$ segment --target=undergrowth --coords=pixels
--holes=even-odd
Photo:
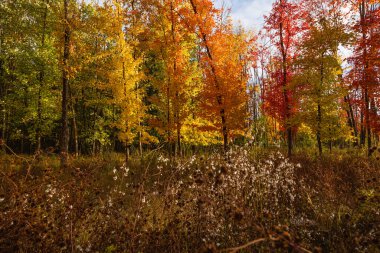
[[[60,170],[58,158],[53,155],[38,158],[6,156],[0,156],[0,252],[253,252],[334,252],[379,252],[379,162],[374,158],[369,159],[356,153],[336,152],[321,159],[307,153],[301,153],[289,160],[277,151],[259,153],[250,149],[235,147],[225,157],[217,152],[175,159],[158,152],[151,152],[142,158],[134,157],[128,165],[122,164],[123,156],[116,154],[106,154],[102,156],[72,159],[68,170]]]

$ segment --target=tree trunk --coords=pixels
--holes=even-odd
[[[125,165],[128,166],[130,158],[130,147],[127,143],[125,149]]]
[[[329,146],[329,150],[330,154],[332,153],[333,143],[332,135],[331,130],[331,125],[329,125],[329,143],[328,141]]]
[[[79,149],[78,136],[77,121],[75,107],[75,101],[72,94],[74,94],[73,93],[71,88],[69,84],[68,89],[70,101],[70,107],[72,115],[72,143],[74,147],[75,156],[78,157],[79,155]]]
[[[41,134],[42,116],[42,93],[41,95],[43,84],[44,74],[42,70],[39,77],[40,85],[38,91],[37,113],[37,120],[38,124],[36,130],[36,139],[37,143],[36,152],[37,154],[40,153],[41,149]]]
[[[366,122],[365,127],[366,125],[367,138],[367,142],[368,154],[370,154],[370,151],[372,147],[371,131],[370,118],[370,103],[369,98],[368,89],[366,86],[365,93],[365,115],[366,119],[365,120]]]
[[[225,109],[223,103],[223,98],[219,93],[216,97],[216,98],[218,105],[221,109],[220,110],[220,115],[222,127],[223,143],[223,147],[224,153],[226,153],[228,149],[228,130],[226,117],[225,113]],[[213,63],[213,57],[210,49],[208,45],[208,42],[206,34],[200,29],[200,33],[201,37],[202,40],[205,45],[206,52],[210,62],[211,73],[213,74],[214,84],[215,85],[217,90],[219,90],[219,84],[215,67]],[[194,1],[190,0],[190,3],[192,7],[194,14],[198,14],[197,6],[196,6]]]
[[[331,155],[332,151],[332,145],[333,147],[332,143],[332,140],[329,140],[329,150]]]
[[[77,125],[76,114],[75,109],[73,105],[72,106],[72,112],[73,116],[72,120],[73,134],[73,139],[75,155],[77,158],[79,155],[79,150],[78,133]]]
[[[225,154],[228,150],[228,131],[226,123],[225,110],[223,109],[222,108],[220,113],[221,115],[222,126],[223,140],[223,148]]]
[[[182,156],[182,152],[181,139],[181,129],[179,125],[177,125],[177,140],[178,152],[179,156]]]
[[[172,154],[172,144],[171,146],[172,139],[171,135],[170,112],[170,79],[169,82],[167,84],[167,103],[166,107],[167,111],[167,133],[168,151],[170,157]]]
[[[5,82],[5,69],[4,64],[5,66],[5,60],[0,57],[0,97],[3,101],[1,104],[2,118],[1,129],[1,133],[0,144],[3,153],[6,153],[6,147],[5,149],[6,139],[6,113],[7,115],[6,104],[7,90]],[[0,29],[0,55],[4,54],[3,53],[3,31],[4,30]]]
[[[323,152],[322,148],[321,135],[321,123],[322,119],[321,110],[321,106],[318,102],[317,122],[317,134],[316,132],[317,137],[318,149],[320,157],[322,154],[322,150]]]
[[[143,155],[143,151],[142,138],[142,134],[140,130],[138,134],[139,140],[139,153],[142,158]],[[140,124],[141,126],[141,123]]]
[[[293,146],[292,139],[292,129],[289,121],[290,119],[291,107],[289,101],[289,96],[287,86],[287,81],[288,83],[287,76],[288,76],[287,69],[287,53],[285,49],[284,41],[283,36],[283,24],[282,22],[278,25],[280,25],[280,36],[281,52],[282,56],[283,78],[283,94],[284,98],[285,114],[285,122],[287,138],[288,157],[292,157],[292,150]]]
[[[36,130],[36,140],[37,142],[36,153],[40,153],[41,149],[42,121],[42,90],[44,86],[45,71],[45,67],[43,62],[39,75],[39,83],[38,92],[37,113],[37,120],[38,124]],[[44,49],[45,45],[45,37],[47,22],[47,12],[48,14],[47,1],[46,4],[43,15],[43,27],[41,39],[41,48]]]
[[[124,102],[127,103],[127,85],[125,63],[124,61],[122,64],[122,74],[123,82],[124,98]],[[128,166],[130,154],[129,149],[129,141],[128,136],[125,140],[125,165]],[[127,135],[129,129],[128,128],[127,123],[129,122],[125,122],[125,130]]]
[[[360,146],[364,146],[365,145],[366,133],[364,123],[364,115],[365,113],[363,108],[362,106],[360,113]]]
[[[1,129],[2,127],[1,136],[0,143],[1,141],[3,145],[2,146],[1,144],[3,153],[7,152],[6,151],[5,145],[6,143],[6,133],[7,123],[6,125],[7,117],[6,99],[7,95],[7,88],[5,87],[4,76],[5,71],[4,68],[4,62],[1,58],[0,60],[0,94],[1,98],[3,101],[1,108],[3,113],[2,116],[2,122]],[[1,52],[1,47],[2,39],[0,42],[0,54]]]
[[[321,90],[323,86],[324,80],[324,61],[323,63],[324,57],[324,52],[322,52],[321,57],[320,76],[320,83],[318,89],[317,100],[317,131],[316,136],[317,134],[317,139],[319,155],[320,157],[322,154],[322,143],[321,139],[322,115],[322,108],[320,99],[321,97]]]
[[[62,83],[62,124],[61,141],[60,145],[61,165],[63,168],[67,167],[68,157],[68,141],[69,137],[68,120],[68,114],[67,110],[68,104],[68,82],[69,84],[68,67],[69,63],[68,62],[70,56],[70,52],[69,48],[70,44],[70,37],[71,33],[69,24],[68,23],[68,4],[69,0],[64,0],[64,20],[65,24],[64,35],[64,47],[63,60]]]
[[[175,146],[174,154],[176,156],[181,153],[180,148],[181,150],[180,144],[181,146],[180,139],[180,129],[179,100],[178,83],[175,77],[177,73],[177,58],[175,54],[172,60],[173,60],[173,72],[174,76],[171,79],[173,84],[173,88],[175,89],[174,112],[174,119],[176,127],[177,135]],[[173,42],[175,49],[177,45],[176,42],[176,27],[174,15],[174,10],[173,3],[171,0],[170,4],[171,16],[171,30],[172,44]]]
[[[348,106],[347,114],[348,114],[349,123],[350,127],[354,130],[355,142],[355,146],[359,145],[358,144],[358,139],[357,141],[358,135],[358,130],[356,125],[355,118],[352,106],[349,95],[346,95],[344,99],[346,102]]]
[[[364,67],[364,73],[363,82],[364,94],[363,101],[365,105],[364,107],[365,111],[365,129],[362,129],[365,134],[366,131],[367,137],[367,141],[368,155],[370,155],[370,151],[372,147],[371,131],[370,120],[370,99],[368,83],[368,71],[369,65],[368,67],[367,52],[367,42],[366,44],[367,36],[367,23],[366,19],[367,5],[367,1],[363,0],[361,3],[359,8],[361,25],[362,37],[364,45],[363,57]],[[362,141],[364,146],[365,142],[365,137],[363,136],[364,137]]]
[[[26,152],[25,147],[25,143],[27,140],[27,126],[26,124],[22,124],[21,131],[22,131],[21,148],[21,153],[25,153]],[[24,96],[24,108],[28,108],[28,98],[29,96],[28,91],[29,90],[25,89]]]

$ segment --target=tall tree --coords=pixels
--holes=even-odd
[[[42,91],[44,87],[45,81],[45,70],[46,68],[44,63],[42,63],[40,67],[39,76],[38,100],[37,103],[37,120],[36,135],[37,145],[36,149],[37,153],[40,153],[41,149],[41,145],[42,125]],[[42,23],[41,42],[41,48],[44,49],[46,45],[47,22],[48,12],[48,0],[45,1],[47,2],[43,1],[44,7],[43,13],[42,16]]]
[[[333,4],[331,5],[327,4],[313,5],[313,10],[308,11],[307,19],[311,25],[310,29],[305,33],[301,47],[301,53],[296,62],[297,68],[297,75],[294,82],[299,92],[298,100],[301,101],[300,108],[300,119],[314,131],[316,137],[319,154],[322,155],[323,145],[323,141],[329,141],[331,147],[332,141],[344,137],[348,136],[346,124],[342,120],[342,114],[341,99],[346,95],[340,77],[342,73],[338,55],[338,49],[339,45],[346,43],[348,39],[340,17],[332,14],[332,9],[337,7]]]
[[[193,109],[194,100],[201,88],[199,85],[201,75],[199,65],[197,61],[197,50],[196,37],[194,33],[186,27],[185,23],[181,21],[181,16],[177,13],[183,6],[182,2],[169,0],[162,2],[157,2],[155,6],[155,10],[152,16],[152,28],[149,32],[149,37],[157,38],[149,43],[150,53],[158,56],[153,60],[161,66],[161,74],[153,73],[149,74],[154,82],[154,86],[157,92],[150,98],[159,112],[155,118],[155,127],[165,138],[168,145],[169,153],[182,154],[182,140],[188,139],[182,129],[192,122],[190,118],[195,115]]]
[[[245,66],[248,46],[247,41],[243,34],[234,34],[231,21],[228,15],[222,10],[216,9],[211,1],[189,0],[190,9],[184,8],[180,12],[186,25],[197,35],[201,45],[200,58],[201,64],[204,71],[205,81],[205,85],[202,98],[205,112],[214,119],[219,118],[220,120],[214,122],[215,126],[221,130],[223,141],[223,148],[226,153],[230,138],[234,131],[245,130],[247,117],[246,112],[247,95],[246,88],[248,77],[245,71]]]
[[[369,154],[372,146],[372,132],[375,127],[378,114],[376,107],[376,103],[379,89],[379,35],[380,9],[379,5],[376,1],[366,0],[358,0],[356,1],[352,1],[352,6],[357,14],[355,12],[354,16],[358,16],[357,22],[354,26],[354,30],[356,34],[356,38],[354,52],[354,56],[349,59],[353,65],[351,73],[354,88],[359,89],[362,98],[358,101],[361,115],[360,119],[361,127],[360,142],[363,146],[367,140],[368,155]]]
[[[300,34],[304,28],[300,19],[301,13],[296,4],[288,0],[278,0],[273,4],[271,12],[265,19],[265,29],[268,31],[271,42],[276,50],[276,54],[273,59],[276,63],[273,70],[269,73],[273,81],[266,92],[264,109],[274,116],[277,120],[281,122],[282,126],[286,133],[288,150],[288,157],[292,155],[293,142],[292,131],[292,125],[291,120],[296,108],[294,104],[293,95],[294,91],[290,88],[293,73],[292,62],[297,55],[297,43],[300,37]]]
[[[51,90],[55,85],[55,80],[57,72],[57,55],[54,46],[54,40],[52,33],[54,26],[53,18],[57,17],[53,13],[53,6],[42,0],[36,1],[10,1],[2,2],[0,9],[2,18],[1,31],[1,77],[0,93],[2,110],[3,114],[1,118],[2,138],[11,140],[10,147],[23,152],[32,152],[33,148],[38,151],[41,146],[41,138],[50,137],[56,125],[57,111],[57,104],[53,102],[58,95]]]
[[[124,22],[128,19],[123,15],[124,12],[121,4],[117,1],[112,1],[114,7],[109,8],[107,13],[112,13],[112,8],[115,8],[114,14],[112,18],[113,25],[111,26],[115,28],[114,37],[116,44],[114,57],[112,59],[112,66],[113,68],[109,79],[117,106],[119,107],[121,111],[119,119],[116,123],[116,126],[119,130],[119,139],[125,144],[126,150],[126,163],[128,163],[129,157],[129,148],[137,137],[139,142],[141,142],[143,137],[147,140],[151,140],[148,135],[141,126],[141,124],[144,120],[146,107],[145,107],[143,99],[144,97],[143,90],[139,89],[138,85],[141,81],[143,77],[140,68],[142,60],[137,54],[133,46],[127,43],[128,41],[132,43],[134,38],[127,39],[127,37],[123,29],[127,24]],[[137,34],[138,26],[133,26],[129,28],[129,33]],[[128,13],[125,15],[132,15],[135,13]],[[131,6],[133,11],[134,6]]]
[[[63,40],[63,45],[62,68],[62,112],[61,110],[62,115],[61,119],[62,123],[60,149],[61,163],[61,167],[67,167],[68,157],[69,134],[68,121],[68,100],[69,78],[69,67],[70,49],[71,31],[69,15],[69,0],[63,0],[63,25],[64,29]]]

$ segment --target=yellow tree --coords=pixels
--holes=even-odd
[[[146,108],[142,99],[143,97],[142,90],[136,89],[137,85],[141,80],[143,76],[140,67],[142,60],[133,54],[133,47],[126,42],[126,36],[124,32],[125,22],[125,18],[121,4],[117,1],[112,1],[112,6],[109,6],[108,12],[110,16],[109,22],[111,22],[114,29],[113,36],[110,42],[115,43],[114,52],[111,63],[111,70],[109,74],[109,84],[113,93],[113,103],[117,105],[120,110],[120,117],[115,125],[119,131],[119,139],[125,144],[126,150],[126,163],[129,159],[129,148],[136,137],[142,135],[141,123],[145,115]],[[146,138],[149,139],[149,135],[146,134]]]
[[[298,73],[295,78],[294,82],[299,90],[298,99],[300,102],[300,110],[299,117],[312,131],[316,136],[319,153],[322,156],[323,142],[327,141],[332,148],[332,141],[349,136],[349,129],[343,115],[344,110],[341,106],[340,99],[346,95],[339,78],[342,73],[338,57],[338,47],[340,43],[344,43],[347,37],[342,28],[338,25],[325,18],[322,18],[312,26],[306,34],[303,42],[301,46],[301,55],[297,61]]]

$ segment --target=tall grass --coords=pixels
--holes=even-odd
[[[160,152],[151,152],[142,158],[136,157],[127,165],[123,164],[123,155],[111,153],[96,157],[83,157],[71,160],[70,170],[59,170],[57,157],[53,156],[33,160],[31,168],[21,159],[9,156],[1,156],[0,195],[0,252],[238,252],[287,252],[377,252],[379,234],[379,163],[375,156],[370,159],[359,153],[338,151],[317,159],[312,152],[300,152],[291,160],[284,157],[280,151],[234,147],[226,156],[213,152],[179,158],[171,158]]]

